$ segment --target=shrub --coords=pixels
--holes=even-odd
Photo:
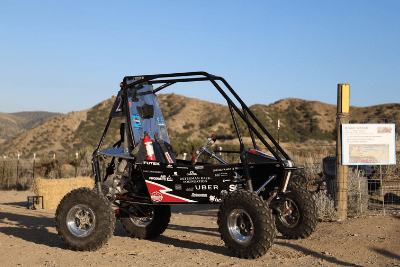
[[[368,192],[368,185],[367,178],[365,175],[364,171],[358,170],[360,171],[354,170],[349,170],[348,177],[348,212],[350,213],[354,212],[357,213],[361,213],[367,210],[368,208],[369,197]]]
[[[318,219],[322,220],[323,221],[332,221],[337,219],[337,212],[335,208],[334,202],[326,192],[327,191],[320,191],[313,194],[313,197],[315,201],[317,208]]]

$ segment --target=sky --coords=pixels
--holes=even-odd
[[[205,71],[215,75],[224,77],[248,106],[255,104],[270,104],[285,98],[299,98],[337,105],[337,83],[350,83],[350,105],[361,107],[389,103],[400,103],[400,1],[339,0],[335,1],[287,1],[235,1],[133,1],[45,1],[0,0],[0,112],[8,113],[24,111],[45,111],[65,113],[87,109],[117,94],[124,76],[197,71]],[[201,82],[168,87],[162,93],[174,93],[218,103],[226,104],[209,83]]]

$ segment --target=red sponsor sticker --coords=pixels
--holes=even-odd
[[[167,152],[165,152],[165,155],[169,163],[174,163],[169,153]]]
[[[151,194],[151,198],[154,202],[158,202],[162,201],[163,197],[163,194],[160,192],[158,191],[156,191]]]

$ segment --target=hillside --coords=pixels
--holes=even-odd
[[[35,111],[33,112],[28,112],[6,113],[0,113],[0,143],[4,142],[4,141],[17,135],[17,134],[35,127],[39,125],[44,122],[50,118],[60,115],[60,113],[56,113],[41,111]]]
[[[14,137],[8,139],[0,148],[0,154],[10,156],[18,154],[26,156],[35,154],[50,156],[54,153],[58,154],[74,153],[80,149],[89,146],[93,148],[97,145],[106,124],[108,115],[116,97],[104,101],[87,110],[60,115],[50,119],[38,126],[26,131],[22,131],[16,128]],[[229,145],[231,139],[237,138],[232,124],[227,106],[174,94],[159,94],[158,99],[165,118],[172,144],[176,152],[191,151],[200,146],[211,133],[216,133],[221,144]],[[280,140],[296,142],[312,139],[332,141],[334,137],[333,131],[336,123],[336,106],[315,101],[288,98],[276,102],[270,105],[257,104],[249,107],[275,138],[277,137],[277,120],[280,119]],[[356,118],[388,118],[391,123],[400,123],[400,104],[385,104],[371,107],[350,107],[350,116]],[[110,127],[110,132],[106,137],[104,146],[109,146],[119,139],[119,121],[114,121]],[[4,125],[9,120],[9,128],[13,125],[26,125],[30,118],[7,114],[7,116],[2,116]],[[249,133],[243,135],[245,141],[249,140]],[[243,127],[243,122],[238,120],[239,127]]]

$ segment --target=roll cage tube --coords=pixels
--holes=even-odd
[[[246,124],[252,137],[253,145],[255,142],[253,132],[280,163],[285,166],[284,162],[277,153],[266,141],[263,137],[247,118],[247,114],[252,118],[257,125],[268,138],[275,146],[279,152],[283,155],[286,160],[290,160],[290,158],[260,122],[252,112],[231,87],[222,77],[212,75],[206,72],[186,72],[184,73],[158,74],[154,75],[126,76],[123,81],[123,85],[125,100],[127,96],[127,89],[143,83],[152,84],[158,84],[162,83],[165,84],[153,90],[153,93],[157,92],[169,86],[178,82],[210,81],[225,99],[229,107],[233,108]],[[216,82],[216,80],[221,81],[241,105],[242,109],[246,114],[242,113],[229,97]],[[201,77],[171,79],[175,77],[187,77],[190,76],[205,76]],[[244,150],[243,142],[239,139],[241,150]],[[127,84],[127,80],[134,80],[134,82]],[[126,107],[128,105],[127,101],[123,101]],[[239,132],[237,125],[235,125],[236,131]],[[234,119],[234,115],[231,111],[232,118]],[[129,125],[130,131],[132,131],[131,125]],[[160,78],[169,78],[164,80]],[[241,151],[242,154],[245,151]]]

